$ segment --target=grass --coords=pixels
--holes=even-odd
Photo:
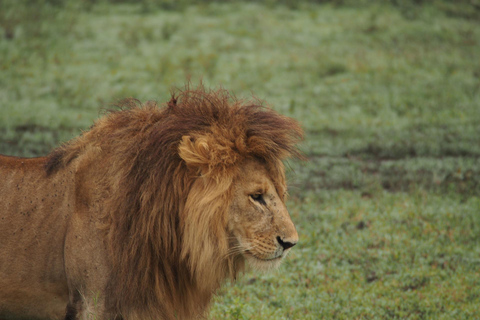
[[[210,319],[469,319],[479,314],[480,226],[480,28],[475,1],[451,3],[447,1],[329,2],[320,5],[307,1],[225,2],[204,1],[193,6],[189,1],[141,1],[137,4],[127,1],[64,1],[44,0],[34,7],[27,1],[1,1],[0,7],[0,153],[23,156],[37,156],[86,129],[108,104],[130,95],[142,100],[167,101],[172,87],[182,87],[188,77],[195,83],[202,79],[206,86],[223,86],[241,98],[258,97],[283,114],[297,118],[305,128],[306,138],[302,148],[310,160],[306,163],[290,162],[290,212],[299,229],[300,242],[280,270],[269,274],[247,273],[234,284],[226,285],[218,294],[210,312]]]

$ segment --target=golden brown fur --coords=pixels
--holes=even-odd
[[[0,317],[18,316],[59,319],[87,319],[94,316],[98,319],[189,319],[203,316],[214,292],[225,278],[234,278],[243,267],[245,258],[257,269],[268,269],[277,266],[298,237],[284,205],[286,189],[282,160],[288,156],[301,156],[295,146],[303,133],[296,122],[267,108],[235,101],[225,91],[207,92],[201,88],[182,92],[161,109],[152,101],[143,105],[132,99],[124,101],[122,110],[110,112],[98,120],[90,130],[54,151],[47,158],[25,159],[0,156],[0,203]]]

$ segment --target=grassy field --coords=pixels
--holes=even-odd
[[[288,204],[301,239],[284,265],[277,272],[266,274],[248,272],[235,283],[226,285],[218,294],[210,312],[210,319],[472,319],[480,315],[480,22],[479,2],[418,1],[366,2],[333,1],[322,4],[292,1],[236,2],[223,3],[204,1],[194,5],[186,1],[141,1],[137,4],[118,1],[41,1],[35,6],[26,1],[0,1],[0,153],[23,156],[44,155],[53,147],[86,129],[108,104],[130,95],[141,100],[168,101],[171,88],[182,87],[188,78],[195,84],[201,80],[209,87],[223,86],[241,98],[257,97],[280,112],[300,120],[307,134],[302,148],[309,159],[306,163],[290,162],[289,169],[291,198]]]

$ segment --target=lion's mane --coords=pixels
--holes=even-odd
[[[208,92],[201,87],[195,90],[185,90],[174,94],[167,105],[160,107],[153,102],[142,104],[133,99],[123,100],[120,110],[109,112],[79,137],[53,151],[49,156],[46,168],[48,174],[53,174],[76,160],[78,170],[88,170],[93,167],[101,168],[102,175],[96,178],[88,187],[102,192],[101,211],[105,238],[111,263],[111,272],[106,290],[107,308],[116,314],[129,318],[130,309],[146,317],[159,317],[167,319],[197,317],[204,313],[214,292],[225,278],[234,278],[243,267],[243,259],[229,254],[229,236],[226,231],[227,218],[225,214],[231,197],[230,188],[237,164],[246,157],[256,157],[283,179],[282,158],[301,155],[295,146],[302,137],[302,131],[297,122],[258,104],[238,101],[222,90]],[[186,165],[186,158],[199,166],[191,167]],[[190,146],[182,149],[181,144]]]

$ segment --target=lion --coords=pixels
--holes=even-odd
[[[224,89],[209,91],[201,87],[174,92],[170,101],[159,107],[154,101],[143,104],[133,99],[124,100],[121,107],[100,117],[88,131],[54,150],[47,157],[27,158],[0,156],[0,319],[189,319],[204,318],[213,295],[225,280],[234,280],[247,264],[258,270],[269,270],[277,267],[298,240],[298,234],[285,205],[287,194],[283,160],[290,157],[303,157],[297,146],[303,137],[302,129],[297,122],[255,102],[243,102],[235,99]]]

